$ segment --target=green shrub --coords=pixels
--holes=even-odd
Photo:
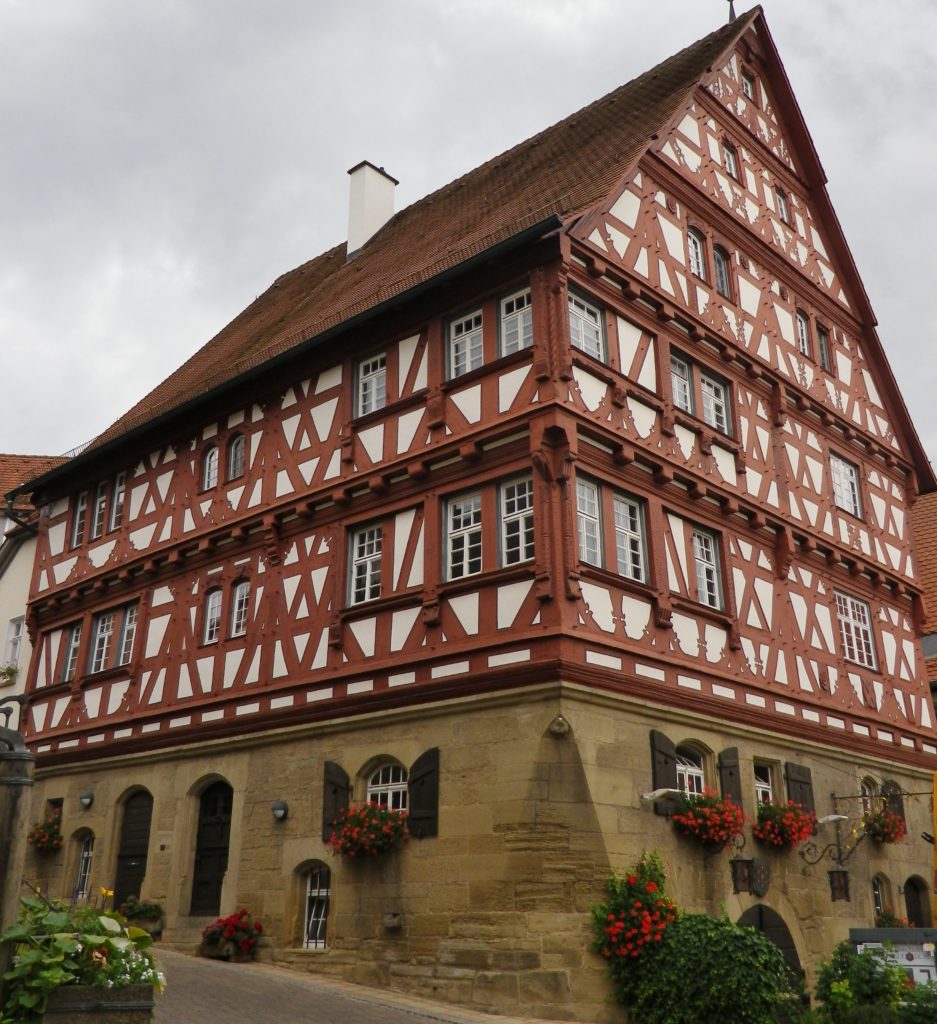
[[[908,990],[907,976],[903,968],[897,965],[889,950],[855,952],[847,940],[837,945],[830,960],[821,964],[816,991],[817,999],[823,1004],[821,1017],[832,1024],[888,1024],[899,1019],[896,1014],[899,1003]],[[876,1016],[870,1012],[859,1010],[859,1016],[851,1016],[853,1011],[865,1007],[894,1011],[891,1015]]]
[[[898,1018],[900,1024],[937,1024],[937,985],[930,983],[928,984],[919,984],[903,993]]]

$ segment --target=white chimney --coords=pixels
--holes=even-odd
[[[394,194],[398,181],[379,168],[367,161],[363,161],[348,171],[350,179],[349,222],[348,229],[347,252],[349,256],[356,252],[390,220],[394,213]]]

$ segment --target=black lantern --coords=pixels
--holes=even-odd
[[[734,893],[748,893],[752,891],[753,859],[738,857],[730,860],[733,888]]]
[[[835,868],[828,871],[831,896],[831,901],[850,901],[849,884],[849,876],[847,871],[842,868]]]

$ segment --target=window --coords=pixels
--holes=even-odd
[[[447,576],[451,580],[479,573],[482,568],[482,529],[481,496],[478,492],[451,500],[447,503],[447,542],[446,546],[448,571]]]
[[[870,608],[868,604],[856,598],[838,591],[834,591],[840,636],[843,648],[843,655],[846,660],[873,670],[877,667],[873,642]]]
[[[786,193],[780,188],[775,188],[775,195],[776,203],[779,216],[783,223],[789,226],[791,223],[788,201]]]
[[[725,250],[716,245],[713,251],[713,256],[715,272],[715,284],[717,292],[724,297],[732,299],[730,260]]]
[[[204,611],[203,644],[213,643],[218,640],[220,632],[222,597],[222,592],[219,587],[206,592]]]
[[[817,325],[817,332],[818,354],[821,368],[827,372],[832,372],[832,365],[829,333],[824,327]]]
[[[692,542],[697,598],[700,603],[712,608],[721,609],[723,605],[718,550],[716,537],[711,533],[700,528],[692,528]]]
[[[363,416],[384,408],[386,404],[386,353],[381,353],[361,361],[358,366],[357,416]],[[467,370],[462,369],[457,372],[453,370],[453,377]]]
[[[77,871],[73,897],[74,901],[87,899],[90,895],[90,876],[93,857],[94,843],[94,834],[89,831],[76,836],[78,847]]]
[[[327,924],[330,902],[330,868],[320,864],[313,867],[306,876],[303,947],[313,949],[327,948]]]
[[[392,763],[385,763],[377,768],[368,778],[366,798],[369,802],[375,802],[394,810],[406,810],[408,802],[407,772],[402,766]]]
[[[698,415],[698,409],[704,422],[723,434],[731,435],[732,431],[730,386],[727,381],[708,370],[691,363],[680,355],[671,354],[671,387],[674,406],[692,415]]]
[[[882,803],[877,782],[871,777],[866,776],[862,779],[860,785],[860,791],[863,814],[871,813],[881,808]]]
[[[593,480],[578,478],[577,483],[577,519],[580,560],[591,565],[608,568],[622,576],[640,582],[647,582],[645,530],[643,505],[635,499],[601,486]],[[614,551],[615,564],[606,564],[605,551]],[[608,523],[612,525],[610,531],[606,533]]]
[[[449,373],[451,379],[457,377],[483,366],[482,312],[480,310],[461,319],[451,322],[449,326]]]
[[[602,563],[600,541],[598,486],[590,481],[577,480],[577,514],[580,560],[599,567]]]
[[[642,582],[646,582],[643,510],[637,501],[616,494],[613,498],[613,507],[615,528],[617,567],[620,575]]]
[[[798,349],[803,356],[811,357],[811,352],[809,322],[807,316],[803,312],[798,310],[796,316],[797,342]]]
[[[700,389],[702,396],[702,404],[703,418],[706,423],[723,433],[728,434],[730,430],[728,394],[727,385],[722,381],[705,373],[700,373]]]
[[[24,617],[20,616],[9,621],[7,633],[7,638],[5,656],[5,664],[14,668],[18,666],[24,630]]]
[[[688,255],[688,266],[691,273],[702,280],[706,280],[705,263],[705,245],[703,237],[696,231],[691,229],[687,233]]]
[[[249,613],[250,593],[250,581],[242,580],[235,584],[233,591],[232,598],[230,636],[235,637],[246,634]]]
[[[122,666],[128,664],[132,658],[133,648],[137,626],[139,606],[135,604],[127,608],[124,615],[121,632],[120,647],[118,655],[118,665]]]
[[[531,347],[533,339],[531,302],[530,289],[526,289],[501,300],[501,353],[505,355]]]
[[[773,793],[772,772],[770,765],[756,762],[754,765],[754,778],[756,801],[757,804],[769,804],[773,802],[774,797]]]
[[[245,474],[245,439],[243,434],[236,434],[229,441],[227,446],[226,467],[226,480],[230,481],[239,478]]]
[[[82,628],[80,622],[68,627],[62,666],[62,682],[68,682],[74,678],[77,668]]]
[[[531,477],[500,485],[501,509],[501,565],[513,565],[532,559],[534,555],[534,535],[533,486]]]
[[[92,645],[89,670],[92,673],[103,671],[107,666],[114,631],[116,612],[106,612],[95,617],[92,636]]]
[[[378,525],[358,529],[353,532],[351,546],[351,566],[350,571],[351,585],[350,604],[358,604],[381,597],[382,567],[382,527]]]
[[[742,71],[741,76],[741,84],[743,93],[752,103],[756,102],[755,87],[755,80],[753,76],[746,71]]]
[[[88,492],[81,492],[76,498],[74,514],[72,524],[71,546],[74,548],[79,546],[83,543],[86,525]]]
[[[683,793],[689,795],[702,795],[704,790],[704,775],[702,755],[691,747],[681,745],[676,748],[677,782],[677,788]]]
[[[103,481],[98,484],[95,495],[94,502],[92,524],[90,539],[95,539],[103,534],[105,521],[108,489],[107,481]]]
[[[219,455],[217,446],[211,445],[204,453],[202,460],[201,487],[203,491],[216,487],[218,480]]]
[[[888,893],[888,888],[886,879],[880,875],[876,875],[872,881],[872,891],[873,905],[876,922],[876,926],[883,926],[878,923],[886,914],[891,914],[891,902]]]
[[[601,314],[596,307],[574,295],[569,293],[568,301],[570,340],[572,346],[600,360],[604,360],[604,343]]]
[[[93,620],[91,650],[89,656],[89,672],[96,673],[117,666],[125,665],[131,660],[139,613],[139,605],[135,603],[122,608],[97,614]],[[115,647],[115,633],[120,637]]]
[[[112,493],[109,524],[109,530],[113,531],[119,528],[122,522],[124,506],[126,485],[126,472],[119,472],[115,479]]]
[[[671,378],[673,402],[677,407],[689,413],[693,413],[693,398],[691,378],[689,364],[678,357],[671,355]]]
[[[834,500],[837,507],[844,510],[857,517],[861,517],[861,509],[859,475],[858,467],[837,455],[830,453],[830,471]]]
[[[736,180],[740,180],[737,150],[729,141],[723,141],[723,154],[725,167],[728,174]]]

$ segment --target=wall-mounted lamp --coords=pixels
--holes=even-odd
[[[289,807],[287,802],[283,800],[277,800],[272,803],[271,809],[274,819],[278,821],[284,821],[288,817],[289,811]]]
[[[86,810],[90,808],[94,801],[94,796],[93,792],[89,790],[85,790],[80,793],[78,798],[81,805]]]
[[[752,891],[752,877],[753,859],[736,857],[729,861],[730,865],[733,885],[733,891],[736,893],[747,893]]]
[[[639,794],[642,802],[655,802],[662,799],[670,797],[678,797],[682,795],[682,790],[671,788],[659,788],[646,793]]]
[[[850,901],[849,882],[849,878],[848,871],[842,868],[835,868],[828,872],[831,896],[831,901]]]

